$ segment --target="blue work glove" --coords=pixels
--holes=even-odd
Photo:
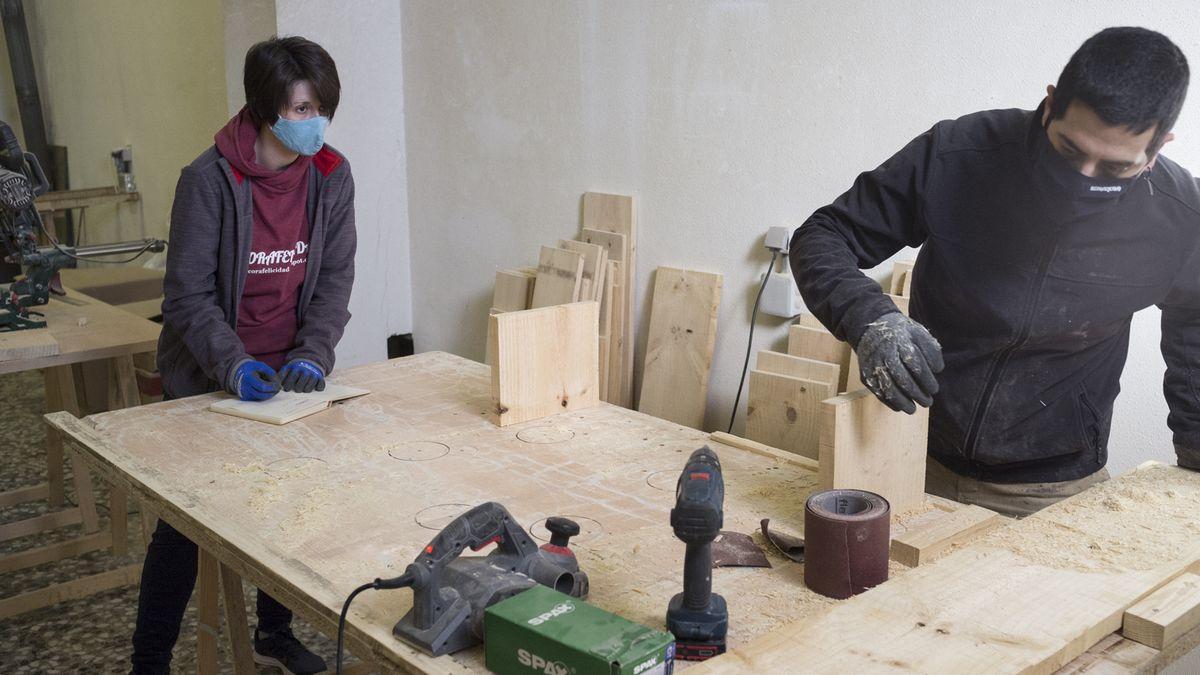
[[[261,401],[269,399],[279,392],[280,387],[278,374],[268,365],[260,361],[246,360],[236,366],[228,390],[244,401]]]
[[[283,366],[279,373],[283,391],[293,391],[303,393],[309,393],[313,391],[323,391],[325,387],[324,373],[318,365],[308,360],[302,359],[294,359]]]

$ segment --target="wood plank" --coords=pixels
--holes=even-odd
[[[625,407],[633,407],[634,355],[634,341],[637,312],[637,250],[638,234],[636,214],[633,197],[629,196],[589,192],[583,195],[582,227],[624,234],[625,241],[624,256],[621,260],[624,277],[622,281],[623,330],[620,348],[622,374],[620,404]]]
[[[954,545],[963,543],[991,528],[1005,523],[1008,519],[993,511],[974,505],[967,505],[954,511],[941,513],[933,520],[894,536],[891,543],[890,559],[912,567],[927,563]]]
[[[827,330],[802,324],[789,327],[787,354],[835,364],[840,368],[839,391],[844,389],[852,351],[848,343],[842,342]]]
[[[800,466],[809,471],[816,472],[819,466],[816,461],[795,453],[784,451],[749,439],[718,431],[710,433],[710,438],[713,442],[718,443],[763,456],[768,457]]]
[[[890,502],[893,513],[899,513],[921,505],[923,500],[927,443],[928,409],[919,407],[914,415],[892,411],[866,389],[838,395],[824,402],[819,444],[820,484],[822,489],[849,488],[867,490],[882,495]]]
[[[0,556],[0,574],[60,560],[107,548],[112,544],[111,532],[99,532],[90,535]]]
[[[495,275],[494,290],[492,308],[501,311],[520,311],[529,308],[534,286],[534,279],[518,270],[498,270]]]
[[[141,564],[133,564],[105,572],[76,579],[0,600],[0,620],[8,618],[64,602],[84,598],[94,594],[139,583],[141,572]]]
[[[557,248],[544,246],[540,249],[538,271],[530,307],[539,308],[570,303],[578,300],[584,262],[583,255]]]
[[[79,507],[74,507],[38,516],[28,518],[0,525],[0,542],[6,541],[47,531],[81,523],[82,519]]]
[[[841,392],[854,391],[865,388],[861,378],[860,366],[857,354],[852,349],[850,357],[847,376],[845,379],[845,384],[842,388]],[[901,312],[907,316],[909,312],[910,299],[906,297],[895,295],[887,295]]]
[[[559,239],[558,248],[571,251],[583,256],[584,264],[581,279],[581,293],[578,300],[597,300],[597,285],[603,276],[600,271],[600,266],[606,258],[606,250],[598,245],[575,240]]]
[[[600,302],[599,335],[599,384],[601,400],[612,403],[613,399],[610,395],[610,378],[612,374],[612,345],[614,337],[614,306],[617,295],[616,291],[620,266],[619,262],[606,259],[606,271],[604,279],[604,287]]]
[[[615,405],[621,405],[624,378],[623,361],[623,346],[625,339],[625,299],[623,291],[624,278],[621,262],[614,262],[609,270],[613,285],[612,294],[612,305],[608,335],[609,339],[608,349],[609,353],[606,401]]]
[[[722,286],[722,275],[659,266],[656,273],[645,359],[638,408],[641,412],[697,429],[703,426]]]
[[[1125,611],[1122,632],[1125,637],[1156,649],[1164,649],[1184,634],[1200,626],[1200,575],[1188,572],[1179,576]]]
[[[491,418],[500,427],[554,414],[578,410],[596,405],[599,401],[598,372],[598,304],[592,301],[500,314],[488,318],[493,325],[491,350],[493,354]]]
[[[49,488],[48,483],[42,483],[36,485],[12,490],[0,493],[0,508],[7,508],[18,504],[45,499],[49,496]]]
[[[839,386],[840,378],[840,368],[837,364],[771,351],[764,350],[757,353],[755,370],[815,381],[827,383],[835,387]]]
[[[898,261],[893,264],[893,269],[888,294],[906,297],[910,295],[911,281],[911,274],[916,261]]]
[[[241,577],[227,565],[219,564],[219,570],[228,637],[230,644],[234,670],[237,675],[250,675],[258,671],[253,660],[253,649],[250,638],[251,632],[248,623]]]
[[[836,394],[836,389],[831,383],[809,380],[755,370],[750,373],[747,400],[746,437],[769,446],[796,453],[814,460],[818,458],[822,413],[821,402]]]
[[[219,593],[220,585],[218,560],[209,552],[202,548],[198,552],[198,569],[196,593],[197,619],[196,645],[197,655],[197,671],[202,675],[216,675],[217,671],[219,623]]]
[[[0,332],[0,361],[9,361],[23,359],[32,359],[57,355],[59,351],[59,343],[47,328]]]
[[[1200,543],[1195,539],[1194,514],[1200,503],[1200,480],[1181,469],[1156,463],[1145,465],[1009,525],[937,561],[910,570],[862,594],[689,669],[694,674],[793,671],[801,662],[805,672],[1019,673],[1050,674],[1120,627],[1125,609],[1200,560]]]

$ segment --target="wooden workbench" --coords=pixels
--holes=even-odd
[[[25,339],[30,334],[43,331],[57,343],[57,354],[0,360],[0,375],[42,368],[45,377],[47,411],[64,410],[79,416],[81,408],[80,393],[73,365],[105,359],[110,362],[109,408],[118,408],[138,405],[139,399],[132,355],[154,351],[160,329],[157,324],[99,301],[87,295],[68,289],[66,297],[52,296],[48,304],[34,309],[42,313],[48,325],[44,328],[0,334],[0,348]],[[64,509],[64,453],[58,434],[47,434],[47,482],[0,494],[0,508],[44,499],[57,510],[35,517],[0,525],[0,541],[77,524],[83,525],[83,536],[0,557],[0,572],[23,568],[107,548],[123,555],[126,545],[126,492],[117,489],[110,493],[111,518],[108,532],[100,532],[90,476],[85,466],[75,461],[74,478],[78,505]],[[138,577],[139,564],[0,600],[0,617],[6,617],[58,602],[133,583]]]
[[[370,389],[373,393],[280,428],[205,411],[218,394],[94,415],[82,420],[60,413],[47,419],[105,477],[153,504],[156,512],[202,547],[201,578],[214,579],[218,566],[225,589],[238,589],[242,577],[267,591],[328,634],[334,634],[342,601],[353,588],[376,577],[398,575],[442,526],[466,508],[488,500],[501,502],[540,539],[546,536],[539,523],[550,514],[573,517],[583,529],[572,545],[591,580],[591,602],[643,624],[662,628],[667,601],[681,586],[683,547],[667,525],[675,480],[689,452],[708,441],[706,434],[608,404],[502,428],[488,422],[489,380],[487,367],[438,352],[338,372],[336,382]],[[762,517],[792,529],[801,528],[804,497],[817,485],[814,473],[782,453],[754,453],[714,443],[722,459],[726,483],[726,529],[753,533]],[[834,603],[805,589],[801,568],[769,550],[774,569],[717,569],[713,587],[730,602],[730,647],[738,647],[793,622],[822,613]],[[354,602],[347,633],[350,650],[386,668],[428,672],[482,671],[480,648],[433,660],[414,651],[392,637],[391,626],[411,606],[411,590],[367,592]],[[244,615],[232,618],[235,660],[246,656]],[[201,621],[216,626],[216,598],[201,592]],[[929,504],[898,519],[900,530],[938,506]],[[215,654],[211,633],[200,632],[201,653]],[[893,563],[893,574],[909,574]]]

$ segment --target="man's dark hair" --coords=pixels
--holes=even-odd
[[[319,99],[322,114],[332,119],[340,98],[340,82],[334,61],[320,45],[299,36],[275,37],[252,46],[247,52],[244,67],[244,86],[247,104],[255,124],[274,124],[278,118],[279,111],[288,105],[292,86],[299,81],[308,81]]]
[[[1172,41],[1160,33],[1139,27],[1111,27],[1089,38],[1073,55],[1061,74],[1054,92],[1050,120],[1062,117],[1073,100],[1081,101],[1095,111],[1102,121],[1112,126],[1123,126],[1138,134],[1155,127],[1155,132],[1148,147],[1148,154],[1156,154],[1179,115],[1185,98],[1189,77],[1189,69],[1185,56]]]

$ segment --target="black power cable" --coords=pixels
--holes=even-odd
[[[779,254],[778,250],[772,249],[772,259],[758,291],[753,308],[746,354],[737,392],[734,403],[727,432],[732,434],[734,422],[735,421],[741,394],[742,393],[752,348],[757,314],[762,296],[771,274],[774,270]]]
[[[367,590],[390,589],[396,589],[411,585],[415,579],[412,574],[406,572],[398,577],[386,579],[377,578],[373,581],[362,585],[353,590],[348,596],[345,601],[339,618],[337,642],[336,668],[337,675],[341,675],[344,649],[344,636],[345,624],[349,608],[354,598],[361,593]]]

